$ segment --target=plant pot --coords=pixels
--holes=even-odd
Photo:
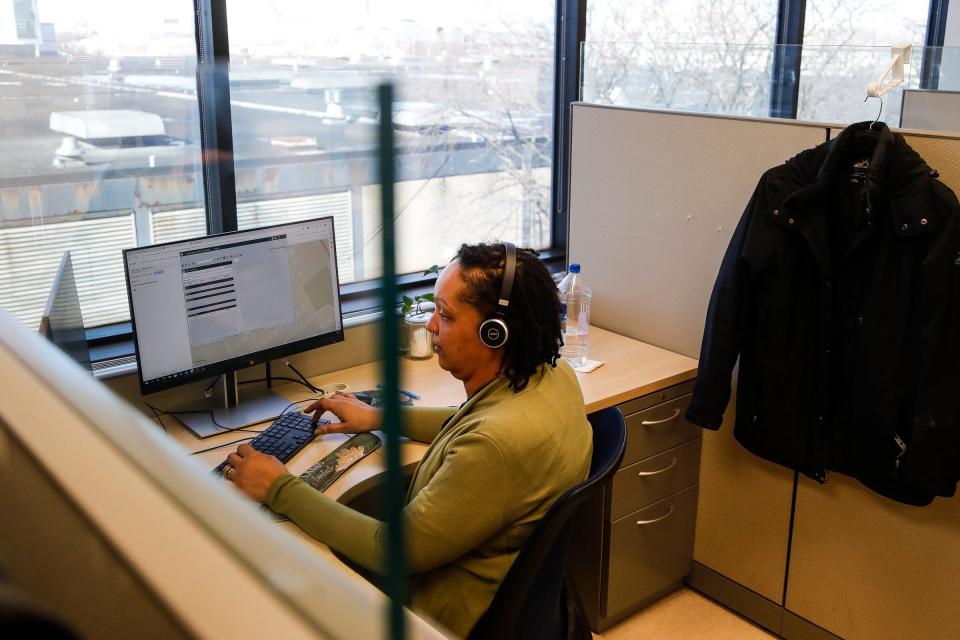
[[[406,342],[406,357],[413,359],[427,359],[433,356],[433,345],[432,334],[427,329],[427,324],[431,316],[430,312],[425,312],[403,317],[403,328],[402,333],[406,335],[401,339],[401,343]]]

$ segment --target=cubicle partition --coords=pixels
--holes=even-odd
[[[700,490],[691,585],[785,638],[853,638],[955,637],[960,625],[960,610],[955,605],[960,583],[960,499],[941,499],[926,508],[905,506],[875,495],[855,481],[834,473],[823,486],[749,454],[732,439],[735,407],[733,401],[719,432],[704,431],[700,476]],[[698,356],[708,301],[724,251],[763,171],[830,138],[831,126],[799,122],[573,105],[570,192],[569,261],[582,263],[584,277],[593,288],[592,321],[598,326],[692,357]],[[949,135],[907,132],[908,141],[955,191],[960,191],[960,139]]]
[[[0,510],[0,578],[48,606],[84,637],[188,638],[387,638],[386,597],[369,583],[276,524],[236,490],[210,473],[210,466],[191,457],[147,419],[42,338],[31,334],[8,313],[0,311]],[[412,612],[406,619],[410,638],[446,637]]]

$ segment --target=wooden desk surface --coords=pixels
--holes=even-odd
[[[595,327],[590,328],[590,358],[606,363],[592,372],[577,374],[589,413],[692,379],[696,374],[696,360]],[[467,399],[462,384],[438,366],[436,358],[418,361],[401,359],[401,386],[421,396],[415,404],[425,406],[455,406]],[[386,462],[382,447],[346,472],[325,491],[327,496],[343,501],[360,491],[385,470]],[[224,447],[197,455],[212,468],[221,462],[237,445],[225,446],[242,437],[255,435],[243,432],[232,432],[203,439],[197,438],[177,421],[170,420],[169,433],[190,452],[221,445]],[[351,390],[372,389],[381,380],[380,363],[374,362],[311,378],[311,382],[317,386],[337,382],[346,383]],[[287,465],[292,474],[300,474],[347,439],[348,435],[330,434],[315,440],[295,456]],[[302,386],[288,383],[274,387],[277,393],[293,401],[310,398],[314,395]],[[404,464],[415,464],[422,456],[428,445],[408,441],[403,447],[402,458]],[[308,539],[298,528],[288,522],[282,525]],[[269,425],[265,423],[252,428],[259,431]]]

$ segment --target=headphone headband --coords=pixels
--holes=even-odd
[[[505,264],[500,297],[498,301],[498,313],[504,314],[509,305],[517,263],[517,250],[515,245],[508,242],[504,242],[505,256]]]
[[[504,242],[505,257],[504,270],[500,295],[495,316],[488,318],[481,323],[479,330],[480,339],[484,345],[492,349],[502,348],[507,342],[509,335],[509,328],[506,322],[506,311],[509,305],[517,263],[517,249],[512,243]]]

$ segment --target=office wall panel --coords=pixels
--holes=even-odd
[[[782,121],[732,118],[573,105],[569,246],[569,261],[582,262],[584,278],[593,288],[592,319],[600,326],[691,357],[698,357],[706,308],[718,268],[733,231],[763,171],[826,139],[824,127]]]
[[[938,498],[930,507],[908,507],[874,494],[855,481],[835,474],[824,487],[802,479],[798,492],[786,607],[791,611],[849,640],[899,638],[960,638],[960,542],[960,499]],[[955,192],[960,192],[960,139],[944,135],[906,134],[907,141]]]
[[[825,127],[783,121],[725,118],[577,105],[573,106],[569,249],[570,260],[582,262],[585,279],[593,289],[592,321],[599,326],[693,357],[698,357],[706,309],[718,268],[734,229],[763,171],[826,139]],[[782,600],[794,473],[761,460],[744,451],[732,438],[732,409],[719,433],[705,432],[701,462],[700,493],[694,560],[781,604]]]

